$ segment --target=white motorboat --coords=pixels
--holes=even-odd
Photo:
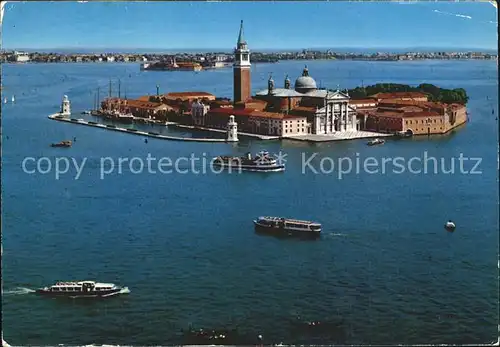
[[[449,231],[454,231],[456,227],[455,223],[450,220],[449,221],[445,223],[445,229]]]

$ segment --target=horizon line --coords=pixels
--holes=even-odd
[[[410,50],[423,49],[427,50],[431,49],[440,50],[482,50],[497,51],[499,47],[469,47],[465,46],[455,47],[451,46],[446,47],[442,46],[409,46],[405,47],[401,46],[375,46],[371,47],[361,46],[351,46],[335,47],[335,48],[324,46],[319,47],[297,48],[287,47],[289,48],[273,47],[275,48],[257,47],[251,50],[256,51],[262,50],[269,51],[292,51],[315,50],[332,50],[330,51],[351,49],[358,50],[375,50],[379,49],[388,50],[392,49],[403,50]],[[131,50],[138,51],[142,50],[147,51],[179,51],[222,52],[220,51],[231,52],[235,49],[233,48],[212,47],[208,48],[195,47],[191,48],[187,47],[163,48],[133,47],[73,47],[69,46],[63,47],[7,47],[3,46],[2,51],[11,50],[83,50],[87,51],[91,50],[106,51],[113,51],[120,50],[124,51]]]

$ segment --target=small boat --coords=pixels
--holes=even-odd
[[[456,226],[455,223],[450,220],[449,221],[445,223],[445,229],[451,232],[455,230]]]
[[[373,140],[372,140],[367,143],[368,146],[381,145],[385,143],[385,140],[377,138]]]
[[[15,101],[15,96],[13,95],[11,99],[12,103],[16,102]]]
[[[87,111],[89,110],[81,112],[81,114],[90,115],[91,113],[91,111]]]
[[[134,117],[133,115],[129,113],[130,114],[119,114],[118,119],[119,122],[124,123],[130,124],[133,123],[134,119]]]
[[[55,143],[51,144],[51,147],[71,147],[72,145],[72,141],[68,140],[64,140],[66,141],[62,141],[58,143]]]
[[[293,234],[309,235],[314,236],[319,236],[322,227],[320,223],[308,221],[284,218],[280,217],[270,217],[260,217],[253,221],[256,229],[256,231],[275,232],[292,235]]]
[[[119,294],[129,293],[130,292],[127,287],[118,286],[112,283],[100,283],[93,281],[72,281],[70,282],[59,282],[49,287],[40,288],[36,290],[37,294],[54,297],[66,297],[70,298],[83,297],[101,297],[101,298],[113,296]]]
[[[8,101],[6,97],[4,99],[4,104],[7,104]]]
[[[213,166],[231,169],[236,169],[242,171],[269,172],[280,172],[285,170],[285,165],[278,163],[276,159],[270,157],[269,153],[266,151],[262,151],[254,157],[252,157],[251,153],[247,153],[246,156],[239,157],[237,156],[221,156],[217,157],[212,160],[212,164]]]
[[[412,132],[410,131],[406,131],[408,132],[398,132],[393,135],[397,138],[408,138],[412,137]]]

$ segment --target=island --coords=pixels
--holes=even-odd
[[[251,56],[249,46],[243,35],[242,21],[233,57],[233,100],[219,98],[213,94],[201,90],[172,92],[165,94],[160,93],[160,86],[156,85],[156,95],[145,95],[134,100],[121,96],[119,86],[117,95],[112,95],[111,80],[107,99],[101,101],[97,90],[93,115],[116,121],[139,122],[175,122],[179,126],[216,132],[226,131],[229,120],[236,122],[238,131],[270,139],[281,139],[316,142],[350,140],[374,137],[444,134],[467,122],[466,104],[468,100],[467,92],[461,88],[450,90],[429,84],[421,84],[415,87],[409,85],[386,83],[358,87],[350,90],[320,88],[305,64],[302,73],[293,83],[287,75],[279,86],[270,74],[266,88],[252,93],[251,82]],[[181,66],[174,57],[170,64]]]

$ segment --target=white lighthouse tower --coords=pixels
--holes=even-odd
[[[240,141],[238,139],[237,122],[236,124],[234,115],[232,115],[229,117],[229,121],[227,124],[227,141],[230,142],[236,142]]]
[[[72,115],[71,114],[71,108],[69,99],[67,95],[64,95],[61,105],[61,112],[60,110],[61,115],[68,116]]]

